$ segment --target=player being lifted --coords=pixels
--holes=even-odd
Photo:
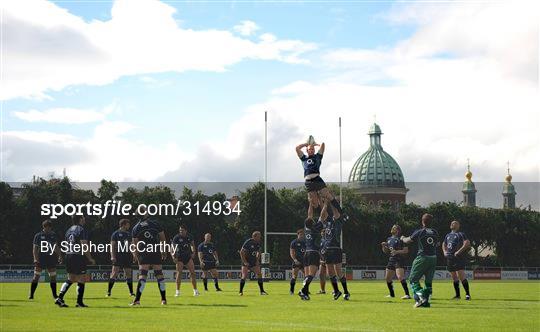
[[[42,231],[34,235],[33,243],[34,275],[31,284],[29,299],[33,299],[43,269],[47,270],[50,280],[50,286],[53,298],[57,299],[56,266],[57,262],[62,259],[59,253],[58,239],[56,234],[52,229],[52,222],[48,219],[42,222]],[[42,246],[42,243],[47,244],[46,250],[41,250]],[[51,248],[56,248],[52,252]]]
[[[334,291],[334,300],[337,300],[342,294],[338,287],[337,280],[339,279],[343,288],[344,300],[350,300],[350,294],[348,290],[346,277],[342,270],[342,250],[340,240],[342,229],[342,224],[343,218],[337,218],[329,214],[324,225],[324,233],[323,244],[321,250],[321,252],[327,267],[327,271]],[[331,211],[336,212],[336,209],[332,206]]]
[[[466,293],[466,300],[470,300],[470,296],[468,280],[466,279],[465,270],[466,255],[471,246],[466,234],[460,231],[460,223],[457,221],[452,221],[450,226],[451,232],[446,235],[442,245],[442,249],[447,261],[447,269],[451,274],[455,291],[455,295],[454,299],[460,299],[460,289],[459,282],[461,282]]]
[[[413,262],[409,278],[415,301],[416,299],[415,307],[430,307],[429,299],[432,293],[432,282],[434,275],[437,261],[436,250],[439,244],[439,237],[437,231],[431,228],[433,216],[425,213],[422,217],[422,228],[417,230],[409,237],[401,237],[404,244],[417,242],[418,248],[417,256]],[[420,282],[421,276],[425,276],[425,288],[421,287]]]
[[[320,203],[330,203],[334,209],[339,211],[333,215],[337,220],[342,213],[341,206],[327,187],[320,175],[320,168],[325,148],[325,144],[316,144],[312,136],[310,136],[307,143],[304,143],[296,146],[296,152],[302,163],[304,171],[305,186],[308,192],[308,200],[309,204],[308,211],[308,218],[313,219],[314,209],[319,207]],[[315,146],[319,146],[318,152],[315,152]],[[305,147],[307,155],[301,150]]]
[[[153,268],[158,285],[161,297],[161,304],[166,306],[166,285],[162,269],[162,260],[166,260],[167,254],[163,249],[166,242],[166,238],[162,227],[157,221],[150,219],[146,211],[141,211],[141,220],[132,228],[132,243],[135,247],[134,256],[138,262],[139,268],[139,275],[135,299],[130,305],[135,306],[140,305],[140,300],[145,287],[149,269]],[[138,251],[138,242],[144,242],[144,247],[148,248],[148,244],[154,247],[160,248],[160,251],[154,250],[150,250]]]
[[[300,229],[296,232],[298,237],[290,243],[290,256],[293,262],[292,265],[292,277],[290,281],[290,294],[294,296],[294,291],[296,280],[298,276],[299,271],[302,270],[305,278],[307,269],[304,264],[304,256],[306,249],[306,242],[304,234],[304,229]]]
[[[201,266],[202,272],[203,283],[205,291],[208,291],[208,273],[210,273],[213,278],[216,291],[221,291],[218,281],[218,273],[216,268],[219,264],[219,260],[218,253],[214,245],[211,241],[212,237],[210,233],[206,233],[204,237],[204,241],[200,243],[197,249],[199,261]]]
[[[316,223],[310,217],[305,220],[304,234],[305,232],[305,247],[304,264],[306,271],[303,287],[298,294],[302,300],[310,300],[309,293],[309,286],[317,272],[317,269],[320,263],[321,259],[319,251],[319,247],[317,244],[317,234],[323,230],[323,218],[327,218],[327,205],[323,205],[320,218]]]
[[[254,272],[257,276],[259,289],[261,295],[269,295],[265,292],[264,288],[260,264],[260,252],[261,232],[256,231],[252,233],[252,237],[246,240],[242,246],[241,250],[239,251],[241,259],[242,265],[241,273],[240,288],[239,295],[243,296],[243,291],[245,284],[249,271]]]
[[[410,297],[404,270],[404,263],[405,257],[408,253],[408,247],[404,245],[402,240],[400,239],[401,231],[401,227],[397,224],[392,226],[391,231],[391,236],[387,238],[386,242],[381,243],[383,253],[389,254],[389,258],[386,270],[385,277],[389,291],[389,295],[386,297],[395,297],[395,294],[393,286],[393,279],[396,275],[404,290],[405,294],[401,299],[410,299]]]
[[[193,239],[192,235],[187,232],[187,227],[182,224],[179,228],[179,232],[172,240],[172,244],[176,246],[176,251],[171,251],[171,255],[176,265],[176,291],[175,295],[176,297],[180,296],[180,289],[182,277],[182,273],[185,266],[188,269],[193,289],[193,296],[199,296],[199,292],[197,288],[196,276],[194,267],[195,249],[194,239]]]
[[[111,246],[111,254],[112,270],[108,285],[107,297],[111,296],[112,289],[120,272],[120,269],[123,269],[125,276],[129,292],[131,296],[136,296],[133,292],[132,265],[133,257],[132,253],[126,250],[131,240],[131,234],[129,233],[130,223],[129,219],[121,219],[119,222],[119,228],[112,233],[110,242]]]
[[[83,301],[85,288],[85,280],[87,269],[87,259],[93,266],[95,262],[89,251],[82,252],[80,245],[88,245],[89,237],[87,232],[83,227],[85,224],[85,217],[81,215],[74,215],[72,218],[73,225],[65,232],[65,240],[69,242],[69,246],[70,250],[66,252],[65,262],[66,266],[66,271],[68,274],[68,278],[62,286],[58,297],[55,302],[59,307],[67,307],[64,301],[64,296],[74,282],[77,282],[77,307],[88,307]]]

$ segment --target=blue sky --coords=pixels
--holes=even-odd
[[[31,5],[8,0],[5,7],[3,104],[2,179],[21,181],[65,168],[75,180],[96,181],[105,178],[118,180],[247,181],[262,179],[262,111],[270,111],[270,152],[272,156],[271,181],[297,181],[299,168],[291,148],[311,134],[329,143],[324,173],[335,182],[339,173],[337,155],[337,116],[344,117],[344,175],[368,145],[365,133],[376,115],[385,135],[382,143],[400,164],[408,181],[462,181],[467,158],[471,159],[477,180],[501,181],[508,160],[513,166],[515,180],[538,181],[538,81],[538,32],[536,4],[514,6],[509,2],[447,2],[439,3],[409,2],[213,3],[141,1],[91,2],[31,0]],[[500,128],[507,125],[509,112],[515,117],[532,121],[513,121],[513,130],[501,133]],[[521,49],[519,58],[513,51]]]

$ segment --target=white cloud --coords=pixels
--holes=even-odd
[[[253,35],[256,31],[260,29],[260,28],[255,22],[248,20],[244,20],[237,25],[233,27],[233,30],[237,32],[243,36],[249,36]]]
[[[22,120],[30,122],[45,122],[50,123],[73,124],[81,124],[95,122],[103,120],[105,117],[105,113],[93,110],[86,110],[71,108],[53,108],[42,111],[35,110],[23,111],[17,111],[13,112],[14,116]]]
[[[236,36],[225,30],[194,30],[180,27],[174,17],[176,10],[167,4],[153,0],[128,1],[118,0],[114,2],[111,12],[111,19],[107,21],[93,20],[89,23],[50,2],[38,0],[3,2],[3,28],[4,60],[3,86],[0,97],[4,100],[17,97],[43,97],[48,90],[60,90],[68,86],[80,84],[101,85],[110,83],[122,76],[173,71],[180,72],[191,70],[208,71],[224,71],[227,67],[246,59],[276,60],[291,63],[300,63],[304,61],[301,57],[304,53],[315,49],[316,45],[295,40],[267,39],[256,42]]]

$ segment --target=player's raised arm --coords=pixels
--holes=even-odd
[[[304,156],[304,154],[302,150],[302,148],[307,147],[308,145],[307,143],[303,143],[296,146],[296,152],[299,158],[302,158],[300,157]]]
[[[320,144],[320,147],[317,153],[321,155],[323,155],[325,150],[325,144],[324,142]]]
[[[463,244],[459,250],[455,253],[455,256],[459,256],[460,255],[466,251],[470,249],[471,245],[470,242],[471,241],[464,237]]]

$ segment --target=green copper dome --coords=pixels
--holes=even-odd
[[[370,128],[369,132],[370,140],[370,148],[363,154],[359,158],[352,167],[349,177],[349,182],[359,186],[360,188],[375,187],[405,188],[404,177],[402,172],[397,162],[393,159],[391,155],[384,151],[381,145],[381,137],[382,133],[380,128],[375,122]]]

